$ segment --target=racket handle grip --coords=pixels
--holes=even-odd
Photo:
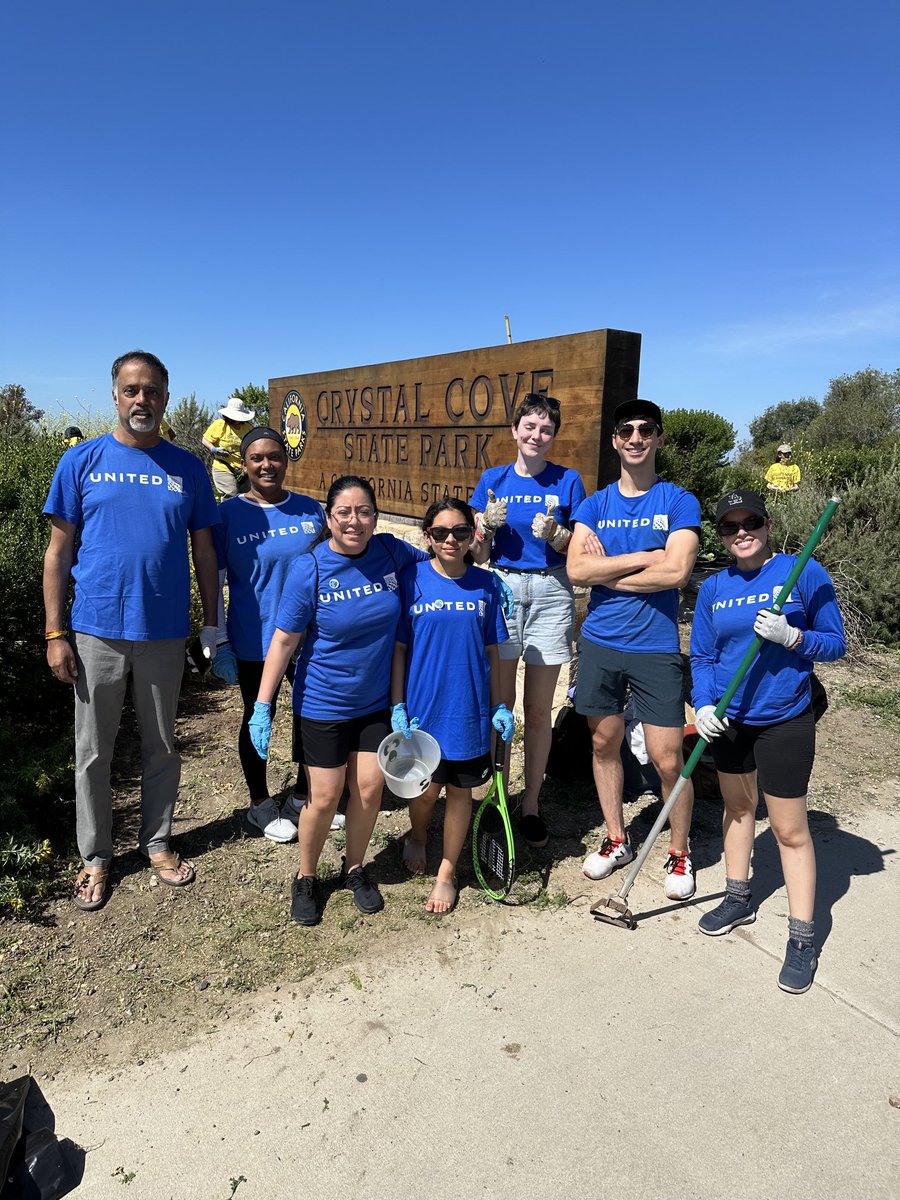
[[[495,734],[494,767],[494,772],[503,772],[506,762],[507,757],[508,743],[504,742],[499,734]]]

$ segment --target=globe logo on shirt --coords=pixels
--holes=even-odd
[[[433,606],[435,610],[442,610],[445,602],[439,598],[434,601]]]
[[[337,578],[333,577],[328,580],[328,585],[329,589],[333,590],[337,590],[340,586],[340,582]]]
[[[295,390],[290,390],[285,396],[282,406],[281,417],[282,433],[285,439],[287,454],[291,461],[296,461],[301,458],[304,452],[307,440],[307,414],[305,404],[300,393]]]

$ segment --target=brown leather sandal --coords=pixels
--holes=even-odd
[[[150,866],[160,883],[173,887],[183,887],[192,883],[196,877],[192,864],[183,859],[176,851],[168,850],[154,859],[147,855]],[[161,872],[177,870],[183,863],[189,868],[189,874],[182,879],[176,880],[165,878]]]
[[[107,902],[109,891],[109,867],[90,870],[84,867],[75,880],[72,899],[74,906],[80,910],[88,912],[100,909]],[[98,884],[102,886],[101,896],[94,900],[87,900],[79,893],[88,887],[92,888]]]

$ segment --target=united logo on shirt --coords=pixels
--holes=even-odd
[[[183,494],[183,478],[179,476],[168,475],[167,480],[168,490],[175,493]]]
[[[653,515],[652,529],[657,530],[667,531],[669,527],[669,520],[667,512]]]
[[[304,533],[311,535],[315,532],[315,524],[311,521],[303,520],[305,521],[301,521],[301,527]]]
[[[398,586],[396,575],[392,572],[383,577],[385,584],[391,592],[396,591]]]

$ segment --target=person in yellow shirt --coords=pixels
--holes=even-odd
[[[250,431],[255,414],[239,396],[232,396],[219,411],[221,415],[207,429],[202,438],[202,444],[213,454],[212,480],[219,499],[237,496],[243,471],[240,453],[240,445],[245,434]]]
[[[798,490],[801,476],[799,467],[792,460],[792,447],[788,444],[783,444],[778,447],[776,454],[777,461],[768,468],[765,475],[766,484],[768,489],[777,492],[792,492]]]

